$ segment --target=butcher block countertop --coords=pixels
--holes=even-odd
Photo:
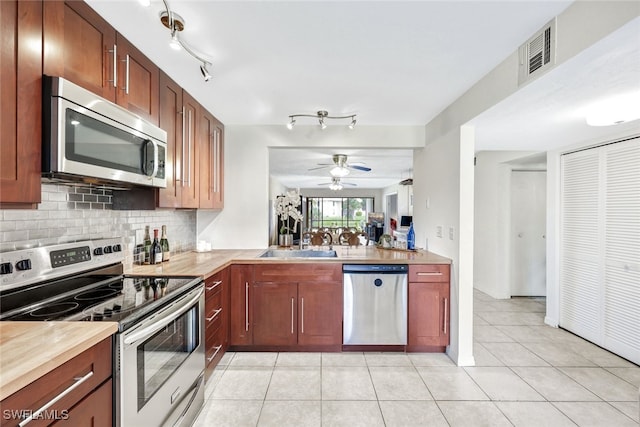
[[[0,325],[0,402],[17,391],[118,331],[118,324],[114,322],[25,322],[3,321]]]
[[[380,264],[388,263],[405,264],[450,264],[452,260],[424,250],[410,251],[383,249],[372,246],[349,247],[345,246],[332,246],[337,253],[337,258],[284,258],[280,257],[264,258],[259,257],[267,249],[228,250],[214,250],[206,252],[187,252],[173,255],[169,261],[158,265],[133,265],[126,269],[125,273],[134,275],[165,276],[173,275],[200,276],[206,279],[219,271],[232,264],[298,263],[357,263]]]

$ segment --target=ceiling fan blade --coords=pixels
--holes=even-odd
[[[320,166],[308,169],[308,171],[312,171],[326,168],[329,166],[333,166],[331,165],[323,165],[321,166]]]
[[[371,168],[364,166],[349,164],[347,167],[358,170],[367,172],[371,171]]]
[[[317,185],[321,186],[330,185],[333,183],[328,182],[326,183],[320,183]]]
[[[341,182],[342,185],[349,186],[354,186],[354,187],[358,185],[354,183],[351,183]]]

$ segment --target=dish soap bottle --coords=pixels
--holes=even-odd
[[[415,250],[415,233],[413,225],[413,222],[411,222],[410,225],[407,235],[407,249],[410,250]]]

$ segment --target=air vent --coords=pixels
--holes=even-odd
[[[413,185],[413,179],[411,178],[407,179],[406,179],[399,182],[399,185]]]
[[[555,64],[555,45],[556,21],[555,18],[546,25],[525,43],[519,49],[519,57],[518,86],[532,79],[537,77]]]

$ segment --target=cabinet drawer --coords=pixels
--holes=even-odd
[[[208,336],[212,331],[216,331],[220,328],[223,323],[223,313],[224,309],[220,308],[207,313],[204,320],[205,330],[205,336]]]
[[[255,274],[254,279],[257,282],[270,282],[274,281],[285,282],[296,282],[300,283],[309,282],[342,281],[342,265],[338,263],[324,263],[321,262],[313,264],[304,264],[300,263],[290,264],[272,264],[256,265],[254,270]]]
[[[409,265],[409,282],[449,282],[450,278],[450,266],[446,264],[432,264],[428,265]]]
[[[40,378],[7,398],[1,402],[3,411],[27,412],[31,411],[35,412],[59,396],[65,394],[62,398],[47,408],[48,414],[63,414],[67,412],[82,399],[89,394],[112,375],[112,338],[109,337]],[[1,426],[17,425],[19,420],[2,418]],[[109,413],[111,410],[111,403],[106,401],[100,404],[108,406]],[[33,426],[42,425],[40,420],[34,420]],[[97,414],[101,408],[94,408]],[[70,388],[79,383],[75,388]]]
[[[211,313],[223,307],[223,302],[222,293],[223,292],[219,291],[213,294],[205,294],[205,309],[206,317],[210,317]]]
[[[210,335],[207,332],[205,351],[205,356],[207,365],[215,361],[216,365],[217,362],[224,352],[225,348],[225,331],[221,328],[219,328]]]

